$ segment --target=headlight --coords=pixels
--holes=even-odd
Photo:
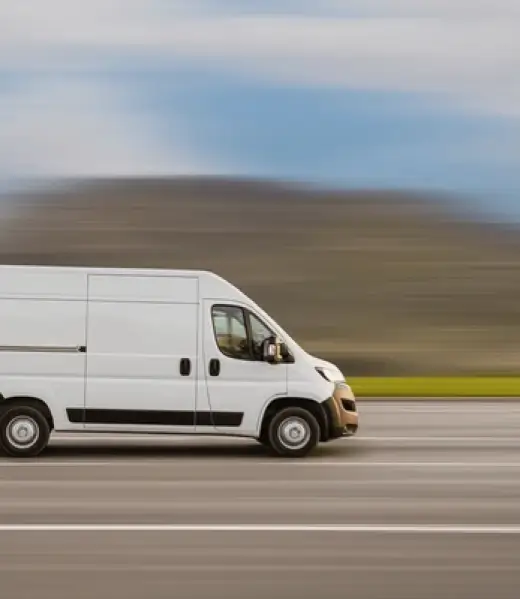
[[[337,381],[337,373],[336,373],[330,369],[325,368],[321,367],[316,367],[316,371],[326,380],[329,382],[333,383]]]

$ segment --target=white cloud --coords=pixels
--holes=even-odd
[[[230,69],[254,76],[289,83],[432,93],[466,107],[507,115],[520,116],[520,17],[520,8],[511,0],[423,0],[378,0],[324,0],[312,3],[322,14],[361,11],[371,16],[365,18],[313,17],[294,14],[233,16],[226,13],[214,14],[215,2],[131,0],[18,0],[0,4],[0,63],[5,67],[48,70],[70,68],[75,70],[104,68],[116,61],[197,61],[219,69]],[[287,0],[280,5],[297,12],[297,5]],[[211,16],[204,16],[204,7],[212,8]],[[300,12],[312,4],[301,1]]]
[[[69,78],[45,78],[6,94],[0,95],[0,164],[2,171],[12,177],[54,177],[189,174],[206,172],[204,165],[189,157],[183,139],[173,140],[171,145],[180,147],[177,152],[158,142],[150,125],[124,110],[124,104],[110,88],[94,80],[77,80]]]
[[[322,86],[420,93],[465,109],[482,111],[489,114],[520,117],[520,3],[516,0],[275,0],[258,1],[257,13],[237,0],[228,5],[225,0],[0,0],[0,68],[32,77],[32,87],[0,95],[0,168],[16,175],[69,175],[158,174],[209,172],[211,162],[191,153],[182,132],[171,148],[158,140],[154,125],[129,112],[125,101],[107,81],[85,76],[86,72],[107,70],[116,65],[194,63],[280,84]]]
[[[169,54],[208,62],[217,61],[222,66],[239,70],[253,76],[271,77],[284,82],[443,94],[465,105],[503,113],[520,115],[520,39],[518,23],[508,20],[465,22],[422,19],[366,19],[360,20],[340,19],[247,17],[174,23],[157,28],[148,40],[141,38],[141,46],[157,56]]]
[[[206,161],[199,153],[190,149],[189,137],[180,123],[178,136],[167,140],[157,132],[157,124],[129,109],[128,100],[105,78],[85,75],[81,65],[91,65],[103,71],[103,43],[121,20],[122,31],[138,27],[146,16],[146,5],[138,0],[37,0],[7,0],[0,3],[0,67],[16,74],[25,83],[0,92],[0,179],[3,183],[21,178],[112,176],[155,176],[181,174],[205,174],[219,171],[214,159]],[[181,15],[186,11],[187,3],[177,2],[176,8]],[[61,72],[60,65],[66,68],[67,72]]]

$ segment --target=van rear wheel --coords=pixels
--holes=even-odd
[[[0,417],[0,447],[9,457],[24,457],[28,458],[38,456],[47,446],[50,436],[50,427],[48,421],[41,411],[34,407],[16,404],[11,407],[4,408]]]
[[[270,447],[278,456],[285,457],[304,457],[315,448],[319,441],[320,435],[320,430],[318,422],[311,412],[303,408],[295,407],[288,407],[275,414],[268,425],[267,435]]]

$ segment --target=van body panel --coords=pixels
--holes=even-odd
[[[63,349],[73,349],[86,344],[86,308],[87,302],[83,300],[72,300],[2,299],[0,313],[0,348],[26,348],[31,351],[39,347],[48,351]]]
[[[86,299],[60,300],[25,298],[13,299],[9,293],[7,298],[0,299],[0,392],[5,397],[35,397],[43,400],[49,405],[55,420],[56,428],[65,429],[69,425],[65,409],[66,405],[76,408],[83,408],[85,393],[85,378],[86,356],[78,349],[86,343]],[[24,279],[25,291],[29,289],[28,281]],[[19,276],[14,282],[19,285]],[[73,424],[73,429],[82,427]],[[7,282],[3,281],[4,289]]]
[[[176,304],[198,304],[198,278],[185,276],[121,275],[89,275],[88,280],[88,296],[89,302],[103,301],[108,302],[130,302],[135,303],[140,302]]]
[[[0,298],[5,299],[9,298],[47,300],[52,299],[81,300],[86,301],[87,275],[83,269],[74,269],[64,272],[63,269],[50,267],[0,266]]]
[[[196,292],[196,280],[184,278],[140,277],[114,275],[100,276],[89,277],[87,341],[88,345],[85,410],[85,427],[90,430],[101,430],[105,428],[128,431],[139,430],[146,431],[195,432],[196,384],[198,353],[198,306]],[[188,364],[186,371],[182,371],[182,360]],[[177,282],[180,292],[177,296]]]

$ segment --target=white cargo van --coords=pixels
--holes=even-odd
[[[358,425],[357,403],[341,372],[333,365],[309,355],[267,314],[236,287],[213,273],[202,271],[80,268],[25,266],[0,266],[0,446],[9,457],[35,457],[45,449],[52,432],[93,432],[158,433],[235,436],[255,438],[280,456],[304,457],[316,444],[356,433]]]

